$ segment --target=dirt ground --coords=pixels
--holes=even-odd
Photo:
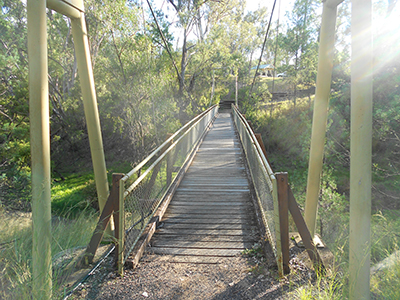
[[[292,253],[290,278],[279,280],[276,268],[268,264],[263,257],[251,255],[241,255],[231,258],[225,258],[216,264],[198,264],[166,263],[167,257],[147,252],[136,269],[125,270],[125,274],[123,278],[115,276],[115,271],[105,265],[111,265],[108,261],[103,267],[94,273],[69,299],[191,299],[238,299],[295,299],[293,292],[299,286],[306,282],[312,281],[316,274],[309,269]]]

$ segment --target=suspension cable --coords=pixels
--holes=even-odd
[[[262,58],[264,50],[269,33],[269,31],[273,15],[276,3],[276,0],[274,0],[274,2],[267,29],[265,36],[261,53],[257,67],[253,80],[250,90],[249,96],[251,97],[251,95],[255,81],[255,79],[257,75]]]
[[[150,9],[152,15],[162,39],[166,49],[170,57],[178,77],[178,80],[183,83],[183,87],[187,94],[190,99],[191,102],[194,103],[194,100],[191,94],[187,88],[185,83],[184,82],[184,78],[182,78],[182,74],[179,71],[171,52],[169,48],[168,44],[164,35],[160,27],[154,12],[150,3],[149,0],[146,0]]]
[[[277,27],[276,34],[276,38],[274,58],[274,65],[273,63],[274,71],[273,76],[272,89],[272,93],[274,93],[275,85],[276,66],[277,52],[278,45],[279,29],[280,16],[281,0],[279,0],[278,9]]]

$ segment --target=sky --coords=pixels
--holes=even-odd
[[[254,11],[259,7],[263,7],[267,6],[268,7],[272,7],[273,5],[273,0],[247,0],[246,3],[246,9],[249,11]],[[289,10],[292,6],[294,1],[290,0],[277,0],[276,7],[276,11],[275,15],[277,16],[277,15],[279,4],[280,1],[281,10],[280,12],[282,17],[283,16],[285,12]]]
[[[290,10],[292,8],[294,0],[277,0],[275,9],[274,14],[273,21],[276,21],[278,17],[278,10],[280,13],[281,21],[284,16],[286,11]],[[159,9],[163,9],[164,13],[168,15],[168,21],[174,23],[177,21],[177,16],[173,14],[173,9],[171,9],[170,5],[167,0],[154,0],[154,8]],[[261,7],[268,7],[270,11],[273,5],[274,0],[246,0],[246,11],[254,11]],[[170,30],[173,34],[175,38],[175,43],[178,43],[174,46],[177,48],[181,47],[183,45],[180,45],[182,41],[178,40],[181,35],[180,29],[176,28],[175,26],[171,26]],[[280,9],[278,8],[280,3]]]

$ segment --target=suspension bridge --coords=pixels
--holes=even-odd
[[[289,273],[289,226],[288,217],[291,213],[311,259],[318,270],[323,270],[324,266],[288,184],[287,173],[274,173],[265,155],[262,141],[253,131],[250,125],[233,104],[231,110],[219,112],[217,106],[212,107],[189,122],[177,132],[169,137],[164,143],[128,174],[114,174],[112,190],[104,208],[97,227],[80,264],[91,263],[107,226],[113,216],[115,227],[115,251],[118,273],[123,276],[124,266],[129,265],[135,267],[146,249],[156,254],[163,255],[164,262],[215,264],[221,259],[236,256],[260,241],[264,241],[264,251],[275,257],[280,277]]]
[[[46,6],[70,18],[84,105],[99,204],[102,212],[96,230],[81,262],[86,265],[92,260],[104,233],[110,237],[113,228],[118,272],[122,275],[124,265],[129,260],[135,265],[159,225],[154,242],[154,251],[189,260],[194,257],[216,259],[222,255],[233,255],[254,242],[253,228],[258,228],[260,236],[267,237],[281,275],[288,274],[288,211],[292,215],[310,257],[316,268],[324,269],[313,241],[316,218],[333,61],[337,7],[343,0],[329,0],[323,1],[316,94],[315,98],[305,213],[304,221],[288,185],[287,173],[274,173],[267,160],[261,143],[235,104],[232,109],[232,123],[227,115],[218,113],[218,107],[212,107],[186,124],[128,174],[114,174],[112,191],[108,186],[93,74],[91,64],[83,0],[29,0],[27,5],[30,109],[32,168],[33,270],[33,299],[50,299],[52,294],[51,242],[50,144],[47,63]],[[350,256],[350,299],[369,299],[371,184],[372,114],[372,60],[371,1],[352,0],[352,46],[351,131]],[[254,187],[255,204],[252,212],[249,191]],[[254,220],[253,211],[259,211],[260,225],[248,220]],[[246,182],[245,164],[248,165],[251,181]],[[138,253],[133,259],[131,253]]]

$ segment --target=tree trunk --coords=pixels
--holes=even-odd
[[[179,81],[179,95],[182,96],[185,84],[185,75],[187,59],[187,50],[188,52],[187,45],[187,30],[188,29],[184,28],[184,39],[182,49],[181,69]]]

